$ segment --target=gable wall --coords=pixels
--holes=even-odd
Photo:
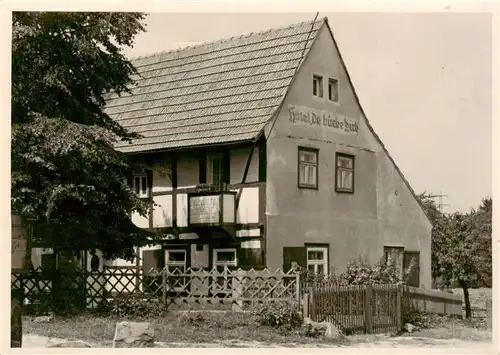
[[[283,247],[302,246],[306,243],[330,243],[330,265],[341,271],[349,261],[362,256],[373,262],[382,257],[384,245],[402,245],[408,250],[421,250],[420,282],[430,286],[430,225],[422,211],[379,143],[368,128],[326,24],[321,30],[307,58],[301,68],[287,96],[269,137],[267,149],[267,199],[266,203],[267,229],[267,254],[268,268],[283,267]],[[298,145],[319,149],[319,187],[317,191],[297,188]],[[320,110],[358,123],[359,130],[355,134],[332,128],[321,118],[314,123],[305,124],[291,121],[290,109],[297,111],[297,104],[302,111]],[[349,153],[355,155],[355,194],[335,193],[335,152]],[[339,103],[328,102],[328,77],[339,79]],[[323,100],[312,96],[312,77],[313,73],[323,75]]]

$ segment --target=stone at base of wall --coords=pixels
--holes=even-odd
[[[116,324],[115,334],[113,344],[113,348],[143,348],[154,347],[154,330],[153,326],[149,323],[127,322],[121,322]]]

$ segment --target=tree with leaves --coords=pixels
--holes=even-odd
[[[59,12],[14,12],[13,17],[12,60],[12,140],[11,147],[12,173],[11,199],[13,211],[19,214],[33,226],[32,238],[45,245],[77,254],[81,251],[101,250],[106,259],[123,258],[130,260],[135,257],[134,247],[151,243],[153,235],[131,223],[130,212],[136,212],[146,216],[151,201],[139,199],[126,182],[136,165],[125,155],[113,149],[113,143],[119,140],[129,140],[137,136],[128,132],[104,112],[105,94],[113,91],[119,94],[129,91],[134,82],[131,76],[137,72],[122,52],[124,46],[132,46],[134,37],[145,29],[142,22],[146,15],[139,13]]]
[[[422,193],[420,197],[433,224],[432,235],[432,269],[433,277],[440,277],[447,286],[457,283],[463,289],[466,314],[466,318],[470,319],[472,315],[469,294],[469,289],[483,283],[491,283],[491,209],[492,203],[491,198],[485,198],[478,210],[472,210],[467,213],[456,212],[451,214],[444,214],[440,212],[427,193]]]
[[[477,246],[478,244],[477,251],[480,256],[477,267],[478,273],[478,282],[473,286],[478,287],[485,287],[492,288],[492,197],[487,197],[482,199],[481,205],[476,209],[472,209],[471,214],[472,232],[476,240]]]

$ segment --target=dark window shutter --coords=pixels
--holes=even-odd
[[[230,182],[230,151],[228,150],[224,152],[223,161],[223,182],[227,184],[231,183]]]
[[[293,262],[297,263],[301,267],[306,268],[307,264],[306,253],[306,247],[283,247],[283,271],[288,272],[292,267]]]
[[[56,269],[56,254],[52,253],[48,254],[42,254],[41,257],[41,267],[43,271],[55,271]]]
[[[159,271],[164,268],[164,258],[162,257],[163,251],[164,250],[144,250],[143,253],[143,268],[144,272],[148,272],[153,268],[154,268]]]
[[[206,183],[207,179],[207,157],[206,153],[201,153],[199,159],[199,183],[202,184]]]
[[[160,270],[164,268],[165,266],[165,252],[162,248],[161,250],[155,250],[155,256],[157,264],[157,266]]]
[[[256,269],[260,269],[264,267],[263,258],[263,250],[260,248],[240,248],[237,250],[238,262],[238,267],[244,269],[248,269],[252,268]]]
[[[152,191],[153,181],[153,174],[152,169],[148,169],[146,172],[147,176],[147,185],[149,189],[150,193]]]
[[[420,256],[419,252],[404,252],[403,260],[403,264],[404,270],[407,270],[411,263],[412,259],[415,259],[416,264],[408,278],[407,283],[408,286],[417,287],[419,287],[420,283],[419,277],[420,275],[420,266],[419,268],[420,263],[419,256]]]

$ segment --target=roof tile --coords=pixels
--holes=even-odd
[[[278,29],[271,30],[157,54],[132,60],[138,71],[135,84],[131,89],[131,94],[125,93],[120,96],[113,93],[107,94],[105,112],[129,131],[139,133],[142,137],[129,143],[120,142],[115,145],[117,149],[129,153],[163,149],[168,149],[251,140],[257,137],[266,123],[276,111],[282,100],[301,61],[311,46],[318,30],[324,21],[316,21],[311,32],[312,22],[305,22]]]

